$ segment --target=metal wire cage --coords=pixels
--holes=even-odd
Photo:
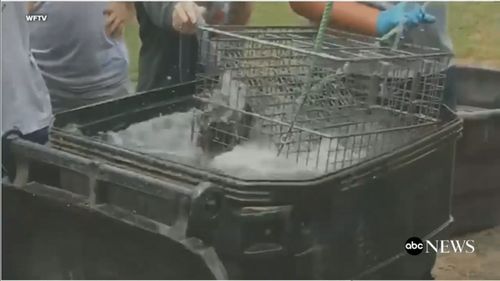
[[[312,52],[316,30],[309,27],[263,27],[218,26],[203,28],[200,52],[201,62],[205,73],[219,73],[225,70],[238,70],[239,74],[234,79],[244,79],[253,87],[264,85],[283,86],[285,80],[304,80],[312,72],[316,76],[310,80],[313,85],[321,76],[323,85],[327,84],[323,89],[331,88],[327,95],[331,100],[335,99],[353,105],[382,106],[436,120],[438,116],[444,88],[445,76],[443,70],[448,66],[451,55],[438,49],[406,44],[400,49],[396,50],[380,45],[376,38],[367,37],[329,29],[326,34],[321,52]],[[308,91],[310,96],[318,94],[305,85],[300,89],[292,83],[289,87],[295,87],[295,92]],[[271,92],[268,86],[260,92]],[[316,101],[323,102],[323,98]]]
[[[229,102],[224,104],[223,100],[216,101],[211,97],[201,95],[194,97],[201,102],[202,111],[193,112],[192,138],[207,154],[214,156],[231,150],[236,146],[251,142],[256,143],[261,147],[277,154],[279,147],[283,147],[280,156],[295,162],[301,167],[327,173],[346,168],[395,149],[433,131],[439,126],[435,123],[427,123],[408,125],[402,119],[399,127],[395,126],[395,121],[387,122],[392,119],[390,113],[381,111],[371,114],[362,110],[357,111],[353,110],[340,114],[333,114],[327,117],[311,118],[302,117],[293,128],[290,123],[268,115],[255,113],[249,103],[245,102],[242,108],[232,106]]]
[[[215,153],[229,150],[247,140],[258,141],[282,152],[285,157],[295,160],[297,164],[329,172],[344,168],[394,149],[434,129],[438,121],[445,76],[442,71],[449,63],[450,55],[435,49],[409,45],[398,51],[379,45],[376,39],[328,29],[323,48],[319,53],[312,50],[316,30],[305,27],[250,28],[236,27],[203,27],[200,52],[203,71],[218,78],[208,78],[198,89],[197,97],[204,105],[204,110],[193,127],[200,145],[207,151]]]

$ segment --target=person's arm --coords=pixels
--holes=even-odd
[[[430,24],[435,22],[435,17],[425,12],[424,8],[415,2],[401,2],[384,11],[379,11],[378,9],[370,7],[364,4],[355,2],[334,2],[330,17],[330,23],[336,28],[358,33],[375,36],[382,36],[400,24],[404,24],[404,27],[408,29],[423,24]],[[316,23],[320,22],[326,2],[290,2],[291,8],[298,14]]]
[[[29,14],[34,12],[39,8],[42,3],[43,2],[30,1],[32,2],[26,2],[27,13]]]
[[[252,2],[232,2],[230,8],[229,13],[228,24],[233,25],[246,25],[248,22],[250,18],[252,12],[253,6]]]
[[[205,11],[205,7],[198,6],[195,2],[189,1],[183,1],[181,2],[142,2],[142,4],[151,21],[156,25],[162,28],[167,29],[172,28],[181,33],[190,34],[196,32],[196,25],[202,20],[202,16]]]
[[[360,3],[354,2],[335,2],[333,5],[332,11],[330,15],[330,24],[339,29],[369,35],[377,35],[377,22],[380,11],[376,9]],[[321,19],[323,12],[327,2],[290,2],[290,6],[294,12],[306,18],[315,23],[319,23]]]
[[[35,4],[38,2],[27,2],[26,5],[26,7],[28,14],[32,12],[34,10]]]
[[[115,37],[121,37],[123,34],[123,30],[126,24],[127,24],[133,20],[135,15],[135,8],[133,2],[110,2],[108,6],[105,11],[106,17],[106,31],[108,35]]]

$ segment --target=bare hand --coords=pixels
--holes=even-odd
[[[28,2],[26,3],[28,14],[30,14],[36,12],[40,7],[42,3],[43,2]]]
[[[123,33],[124,28],[127,22],[132,19],[133,13],[133,9],[130,5],[130,3],[124,2],[111,2],[108,6],[104,13],[106,16],[106,34],[111,37],[121,37]]]
[[[172,20],[172,24],[174,29],[181,33],[186,34],[191,34],[196,32],[196,28],[199,23],[203,20],[203,15],[205,12],[205,8],[197,5],[193,2],[178,2],[175,6],[173,11]]]

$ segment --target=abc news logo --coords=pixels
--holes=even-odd
[[[406,241],[404,247],[408,254],[413,255],[418,255],[422,253],[431,253],[431,252],[443,254],[446,253],[462,253],[469,254],[475,252],[475,240],[438,240],[432,241],[426,240],[422,241],[419,237],[412,237]]]

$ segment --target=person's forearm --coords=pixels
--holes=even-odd
[[[336,28],[368,35],[376,35],[376,29],[378,16],[380,11],[376,9],[360,3],[354,2],[334,2],[330,18],[330,24]],[[296,13],[306,18],[315,23],[319,23],[322,17],[323,11],[327,2],[290,2],[290,6],[294,11]]]
[[[109,2],[107,10],[118,15],[121,21],[123,21],[125,24],[129,23],[134,20],[135,16],[135,7],[134,2]]]
[[[35,4],[38,2],[27,2],[26,5],[26,7],[28,14],[32,12],[34,10]]]
[[[26,7],[28,14],[35,12],[38,9],[42,3],[43,2],[32,1],[30,2],[26,2]]]
[[[253,7],[253,6],[252,2],[232,2],[230,8],[229,15],[228,24],[235,25],[246,25],[250,19]]]
[[[150,20],[159,27],[163,28],[168,29],[172,28],[172,16],[174,7],[177,2],[142,2],[144,9],[148,15]]]
[[[128,12],[127,23],[134,22],[135,20],[136,12],[134,2],[123,2],[126,6]]]

